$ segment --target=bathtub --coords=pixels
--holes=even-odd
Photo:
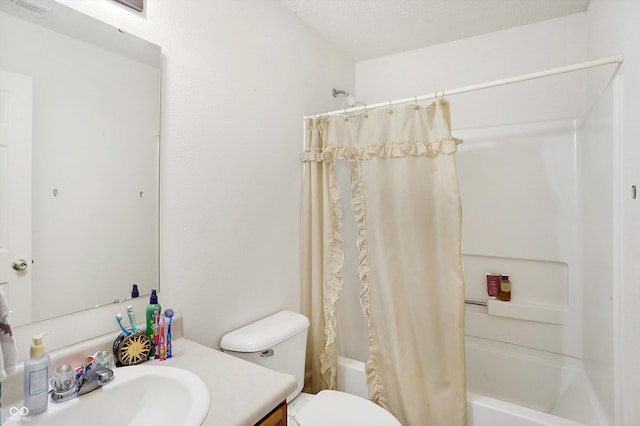
[[[560,426],[609,425],[594,393],[580,361],[560,355],[467,336],[466,341],[467,383],[467,426]],[[339,356],[337,384],[337,389],[367,398],[368,394],[364,370],[365,363]]]

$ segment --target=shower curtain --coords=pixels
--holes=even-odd
[[[464,284],[461,256],[461,208],[454,157],[459,141],[451,136],[449,106],[445,100],[438,100],[426,108],[416,105],[378,110],[355,117],[316,118],[307,122],[307,145],[303,154],[305,169],[303,205],[303,264],[302,309],[311,319],[307,355],[306,391],[335,388],[337,365],[335,303],[342,287],[341,269],[343,258],[340,219],[340,195],[333,171],[336,159],[347,159],[351,175],[352,207],[358,224],[359,274],[362,282],[361,303],[364,314],[368,318],[370,351],[366,366],[370,399],[389,410],[406,426],[429,425],[465,426],[466,422],[466,406],[464,344]]]

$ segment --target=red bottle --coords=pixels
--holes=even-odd
[[[495,273],[486,273],[487,283],[487,293],[490,298],[497,298],[499,292],[500,286],[500,275]]]

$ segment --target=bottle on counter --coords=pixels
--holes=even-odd
[[[48,332],[44,332],[33,336],[33,341],[30,347],[30,357],[24,361],[24,405],[28,410],[28,415],[41,413],[47,410],[49,395],[49,377],[48,373],[50,364],[50,355],[44,352],[44,343],[41,341]]]
[[[157,294],[155,289],[152,289],[149,305],[147,306],[146,313],[146,334],[148,335],[152,345],[151,351],[149,355],[150,358],[155,357],[156,353],[156,348],[159,343],[159,322],[161,314],[161,306],[158,302]]]

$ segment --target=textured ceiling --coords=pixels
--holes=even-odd
[[[327,40],[340,47],[356,60],[363,60],[392,54],[541,21],[584,11],[588,8],[589,0],[280,0],[283,4],[297,14],[302,21],[322,34]]]

